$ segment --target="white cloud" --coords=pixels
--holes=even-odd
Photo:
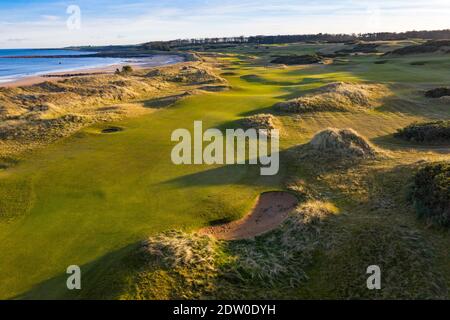
[[[61,17],[53,15],[41,15],[41,17],[43,20],[50,21],[56,21],[61,19]]]
[[[369,1],[365,0],[332,1],[244,1],[206,6],[181,8],[160,6],[152,9],[142,3],[116,5],[101,13],[102,17],[82,14],[81,30],[67,30],[65,22],[66,16],[43,15],[36,21],[16,23],[9,21],[0,22],[0,46],[11,46],[9,39],[29,39],[19,43],[24,47],[58,47],[74,45],[130,44],[156,40],[165,40],[179,38],[226,36],[266,34],[295,34],[324,32],[339,33],[419,30],[428,29],[442,29],[449,28],[450,5],[449,1],[431,0],[427,2],[416,0]],[[108,17],[107,10],[123,13]],[[126,12],[133,9],[140,13],[132,16]]]

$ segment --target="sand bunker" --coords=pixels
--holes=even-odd
[[[316,154],[320,154],[322,156],[340,157],[353,158],[374,158],[378,152],[367,140],[352,129],[343,129],[329,128],[316,134],[307,146],[309,150]]]
[[[275,108],[281,111],[297,113],[301,113],[325,111],[362,111],[376,107],[380,105],[380,99],[389,92],[385,86],[377,84],[355,84],[340,82],[325,85],[313,93],[288,101],[276,104]]]
[[[269,192],[261,195],[258,199],[256,204],[248,215],[240,220],[225,224],[216,226],[207,227],[199,231],[200,234],[205,235],[211,235],[217,239],[226,240],[237,240],[251,238],[263,234],[276,228],[287,218],[289,213],[297,206],[298,202],[297,198],[292,194],[285,192]]]

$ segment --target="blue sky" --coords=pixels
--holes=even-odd
[[[0,48],[22,48],[61,47],[73,45],[133,44],[154,40],[165,40],[181,38],[274,34],[296,34],[325,32],[338,33],[443,29],[450,28],[450,1],[446,0],[339,0],[217,0],[132,0],[128,1],[108,0],[75,0],[71,1],[57,0],[32,1],[18,0],[0,0]],[[77,5],[81,11],[80,29],[67,28],[67,20],[70,15],[66,12],[69,5]]]

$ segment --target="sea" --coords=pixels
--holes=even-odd
[[[83,57],[83,55],[92,54],[96,52],[88,52],[71,50],[57,49],[0,49],[0,84],[15,81],[25,77],[33,76],[57,72],[65,72],[98,68],[124,63],[153,65],[155,66],[179,62],[179,58],[172,56],[155,56],[150,58],[140,59],[111,58],[95,57]],[[71,57],[61,57],[55,58],[51,56],[74,56],[72,55],[82,56],[77,58]],[[31,58],[14,58],[24,56],[31,57]],[[32,58],[33,56],[38,56],[41,58]],[[42,58],[42,56],[50,56],[47,58]]]

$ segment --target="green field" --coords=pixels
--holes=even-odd
[[[446,232],[427,228],[416,220],[414,212],[403,197],[405,182],[412,175],[407,166],[421,159],[433,161],[449,158],[449,146],[428,147],[412,145],[392,138],[394,131],[415,121],[450,118],[450,105],[424,98],[420,90],[450,84],[449,56],[414,56],[391,58],[384,64],[374,64],[378,56],[351,57],[334,65],[300,66],[281,68],[265,67],[264,58],[256,59],[258,52],[240,50],[219,58],[224,72],[235,73],[224,76],[233,88],[229,91],[191,96],[170,107],[148,115],[115,123],[126,130],[112,134],[102,134],[101,130],[105,125],[86,128],[68,138],[23,156],[18,164],[6,170],[0,170],[0,210],[7,219],[0,220],[0,298],[72,298],[65,288],[65,269],[70,265],[80,265],[85,277],[83,298],[118,298],[119,294],[105,294],[105,282],[112,279],[115,262],[128,254],[138,242],[150,235],[172,229],[193,231],[214,221],[237,219],[247,212],[260,192],[284,189],[284,181],[291,176],[302,178],[322,191],[345,214],[331,225],[336,231],[345,228],[358,233],[361,228],[373,222],[389,225],[406,225],[427,240],[436,252],[436,270],[450,288],[450,258],[448,250],[450,235]],[[282,158],[280,174],[273,177],[261,177],[257,166],[174,166],[169,157],[174,143],[170,141],[172,131],[181,127],[192,130],[194,120],[203,120],[204,127],[234,128],[237,120],[247,115],[270,110],[275,103],[298,96],[325,83],[337,81],[384,83],[396,94],[387,98],[381,107],[367,113],[350,113],[326,112],[297,117],[278,113],[284,129],[281,139],[282,151],[306,142],[318,131],[328,127],[353,128],[380,147],[392,153],[391,159],[349,172],[345,171],[324,174],[320,182],[309,164],[293,164],[289,158]],[[289,292],[295,298],[341,298],[323,274],[335,274],[336,286],[345,286],[337,269],[345,263],[342,255],[317,254],[310,269],[310,279],[303,288]],[[372,215],[366,210],[373,199],[362,191],[372,192],[386,190],[399,207],[377,211]],[[410,62],[428,60],[427,66],[413,66]],[[297,45],[288,52],[300,52],[302,48]],[[271,48],[271,54],[278,54],[278,49]],[[337,264],[336,271],[329,266],[333,263]]]

